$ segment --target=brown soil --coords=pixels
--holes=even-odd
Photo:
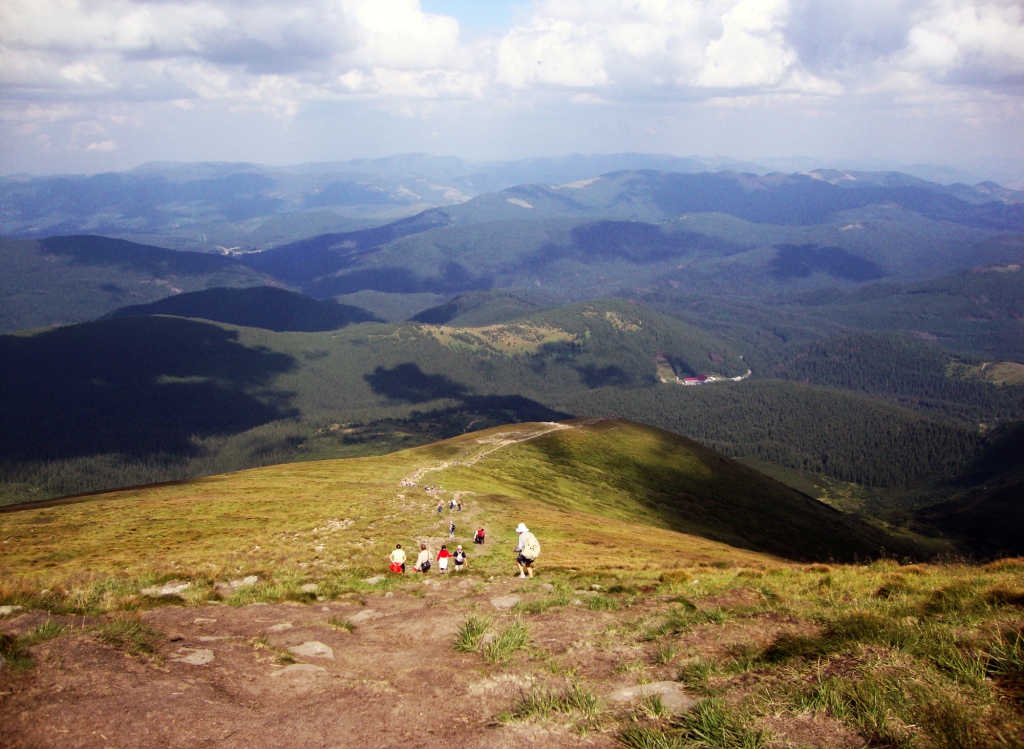
[[[599,612],[574,604],[524,616],[533,644],[506,663],[488,664],[479,653],[458,653],[452,649],[457,632],[470,612],[491,616],[498,631],[509,624],[511,612],[494,608],[490,599],[517,593],[526,602],[546,595],[538,591],[522,593],[519,579],[483,580],[451,573],[392,593],[305,604],[166,606],[143,612],[141,618],[162,634],[156,656],[133,656],[80,629],[31,648],[36,667],[21,673],[0,672],[0,746],[9,749],[56,747],[219,747],[244,749],[326,747],[616,747],[614,720],[606,728],[580,733],[558,718],[514,725],[501,724],[496,717],[534,687],[557,689],[567,683],[572,668],[584,686],[600,696],[640,681],[675,680],[679,663],[655,665],[653,656],[659,642],[645,643],[637,632],[672,604],[655,596],[640,596],[632,607]],[[730,642],[762,645],[794,624],[765,617],[732,622],[728,627],[699,626],[677,641],[681,654],[724,654]],[[811,746],[831,733],[843,745],[856,745],[856,739],[818,721],[798,721],[789,728]],[[22,635],[45,622],[46,614],[31,612],[0,621],[0,631]],[[295,655],[293,665],[279,659],[288,648],[314,641],[332,648],[334,659]],[[60,620],[78,629],[98,622],[70,616]],[[352,632],[330,625],[329,618],[356,622]]]

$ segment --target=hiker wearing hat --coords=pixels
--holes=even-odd
[[[457,572],[461,570],[466,561],[467,555],[463,549],[462,545],[458,545],[454,557],[455,571]]]
[[[519,535],[518,543],[514,551],[518,568],[520,572],[519,578],[533,577],[532,565],[540,553],[540,543],[524,524],[520,523],[515,530]]]

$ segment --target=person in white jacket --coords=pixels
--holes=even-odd
[[[533,564],[540,553],[540,543],[524,524],[520,523],[516,528],[519,538],[517,545],[514,550],[520,578],[533,577]]]

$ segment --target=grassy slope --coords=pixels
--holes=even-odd
[[[378,568],[394,543],[413,544],[416,539],[434,539],[435,551],[446,531],[450,513],[436,514],[436,500],[422,489],[401,485],[418,469],[434,469],[454,459],[466,461],[487,451],[478,465],[430,470],[419,479],[420,484],[443,484],[446,491],[465,491],[466,512],[454,515],[465,543],[479,524],[489,529],[489,542],[481,551],[496,558],[491,566],[506,566],[516,524],[526,519],[545,543],[544,566],[641,569],[648,566],[671,567],[682,558],[711,561],[732,558],[767,559],[761,554],[734,550],[721,543],[672,532],[669,524],[643,505],[647,498],[642,485],[627,487],[597,467],[581,466],[570,494],[540,497],[515,482],[504,484],[501,474],[540,468],[536,457],[497,442],[527,437],[551,427],[525,424],[477,433],[382,457],[282,465],[172,484],[121,491],[38,507],[26,506],[0,514],[0,534],[6,542],[0,577],[28,576],[66,585],[81,575],[210,575],[212,570],[235,573],[327,573]],[[659,454],[702,473],[707,455],[691,456],[671,435],[633,425],[617,424],[648,442],[641,454],[623,448],[621,466]],[[589,426],[560,432],[541,443],[549,447],[572,435],[592,434],[599,441],[606,428]],[[737,481],[757,481],[741,469]],[[607,507],[601,498],[613,498],[614,508]],[[639,540],[644,555],[633,554]],[[643,473],[638,463],[630,472]]]
[[[326,572],[377,568],[394,543],[414,544],[416,539],[433,539],[434,549],[442,542],[450,515],[435,513],[435,499],[419,488],[403,486],[401,480],[424,468],[418,483],[443,485],[445,492],[465,492],[466,512],[454,515],[462,542],[467,542],[478,524],[490,529],[490,542],[483,550],[497,567],[506,564],[515,525],[525,520],[544,542],[543,566],[600,569],[670,568],[684,560],[765,559],[764,551],[797,558],[873,556],[888,539],[876,531],[675,435],[622,421],[580,422],[544,435],[553,425],[526,424],[497,428],[382,457],[291,464],[161,486],[122,491],[44,507],[26,507],[0,514],[0,535],[6,540],[3,577],[29,576],[67,585],[81,573],[147,575],[170,573],[205,576],[215,569],[228,574]],[[728,548],[728,540],[751,551]]]

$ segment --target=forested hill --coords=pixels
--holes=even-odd
[[[174,294],[218,287],[249,287],[273,283],[271,279],[229,257],[171,250],[98,236],[67,236],[36,240],[0,239],[0,333],[92,320],[124,305],[148,303]]]
[[[253,287],[242,289],[219,288],[175,295],[149,304],[124,307],[111,312],[107,317],[122,317],[160,314],[203,319],[243,326],[261,328],[281,332],[291,331],[304,332],[335,330],[350,324],[380,320],[363,308],[340,304],[330,300],[319,301],[297,293],[273,287]]]

